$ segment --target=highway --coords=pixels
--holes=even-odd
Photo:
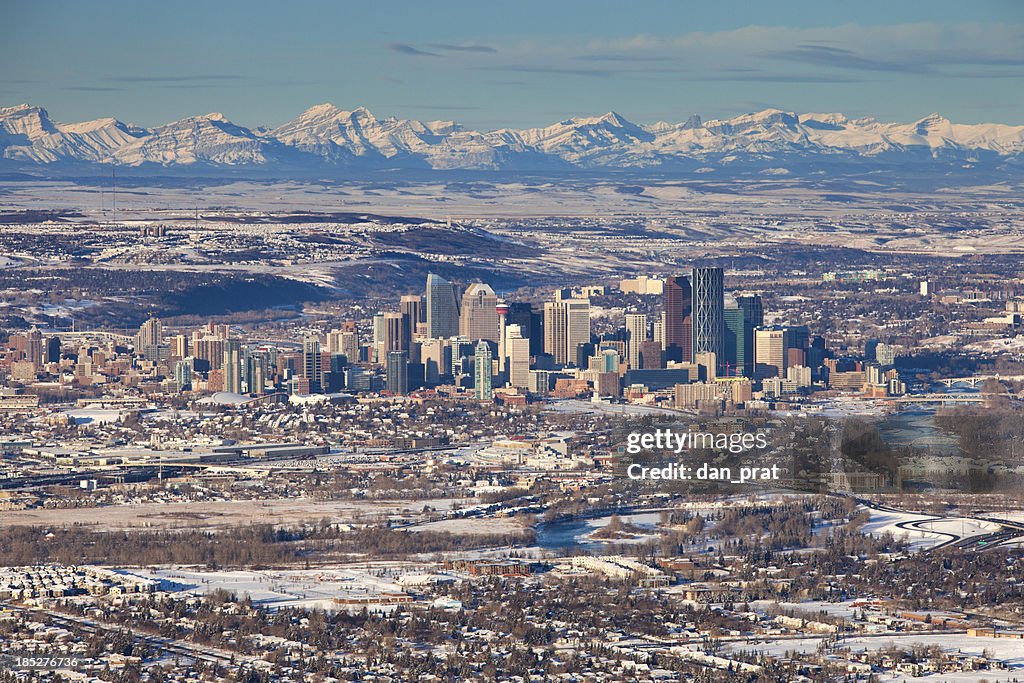
[[[928,549],[933,551],[949,547],[981,551],[1001,546],[1018,539],[1024,539],[1024,523],[993,517],[958,516],[954,518],[935,516],[879,504],[860,498],[854,498],[861,504],[871,509],[902,514],[915,514],[929,517],[927,519],[903,521],[895,524],[898,528],[942,536],[948,539]],[[964,519],[990,523],[999,525],[999,529],[992,532],[962,536],[951,532],[934,530],[923,526],[942,519]]]

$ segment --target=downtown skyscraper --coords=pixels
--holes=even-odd
[[[646,315],[637,313],[626,313],[625,317],[627,360],[630,368],[640,368],[640,345],[647,340],[647,331],[648,323]]]
[[[302,360],[303,366],[303,376],[308,380],[311,391],[319,391],[321,387],[322,363],[320,338],[314,335],[304,337],[303,344]]]
[[[493,355],[490,345],[485,340],[480,340],[475,349],[474,358],[474,388],[475,398],[482,400],[491,400],[493,396]]]
[[[690,331],[692,298],[690,282],[684,277],[673,277],[666,278],[663,291],[663,309],[664,317],[662,330],[666,360],[683,361],[690,361],[692,357],[692,345]]]
[[[430,273],[427,278],[426,285],[426,314],[427,336],[431,338],[450,338],[458,335],[460,325],[459,308],[454,286],[449,282],[436,274]]]
[[[694,267],[691,281],[692,295],[691,315],[692,319],[692,357],[696,358],[697,354],[714,353],[716,357],[716,364],[721,368],[725,360],[724,276],[724,270],[719,267]]]
[[[497,310],[498,299],[493,289],[488,285],[481,283],[475,283],[470,285],[462,297],[459,334],[473,341],[484,339],[491,341],[500,341],[499,317]]]
[[[558,365],[577,364],[577,350],[580,345],[589,343],[591,338],[590,315],[590,299],[558,299],[544,304],[544,351],[550,354]]]
[[[223,391],[240,394],[242,389],[241,378],[242,367],[241,344],[238,340],[229,339],[224,342],[223,349]]]
[[[386,358],[386,388],[395,395],[402,395],[408,393],[408,352],[404,350],[389,351]]]

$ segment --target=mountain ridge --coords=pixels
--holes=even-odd
[[[819,165],[840,161],[865,165],[902,162],[998,167],[1009,164],[1016,168],[1024,158],[1024,126],[997,124],[956,124],[936,112],[909,123],[886,123],[871,117],[850,118],[840,113],[803,113],[769,109],[724,119],[704,119],[695,114],[678,123],[637,124],[612,111],[600,116],[575,116],[547,126],[522,129],[473,130],[454,121],[378,118],[364,106],[346,110],[328,102],[310,107],[291,120],[272,128],[245,128],[219,113],[192,116],[148,129],[108,117],[76,123],[55,123],[44,108],[26,104],[0,108],[0,164],[22,167],[60,168],[66,165],[114,164],[126,167],[297,170],[358,169],[435,170],[650,170],[750,164],[763,166],[778,162]]]

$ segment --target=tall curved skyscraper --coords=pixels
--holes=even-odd
[[[438,275],[431,273],[427,275],[426,287],[427,309],[426,321],[427,325],[427,333],[430,338],[447,338],[459,335],[459,309],[454,286],[446,280]]]

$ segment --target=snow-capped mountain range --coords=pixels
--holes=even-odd
[[[884,123],[871,118],[850,119],[840,114],[798,114],[771,109],[728,119],[703,121],[695,115],[682,123],[635,124],[612,112],[599,117],[576,117],[542,128],[475,131],[451,121],[425,122],[392,118],[378,119],[365,108],[347,110],[321,103],[274,129],[237,126],[218,113],[191,117],[153,128],[138,127],[112,118],[69,124],[53,122],[44,108],[26,105],[0,108],[0,168],[80,168],[93,164],[112,164],[129,167],[191,169],[241,168],[291,171],[370,168],[387,169],[559,170],[670,169],[698,171],[745,164],[768,168],[775,164],[794,164],[812,167],[844,162],[863,165],[905,163],[960,167],[1019,168],[1024,160],[1024,127],[998,124],[955,124],[935,113],[912,123]]]

